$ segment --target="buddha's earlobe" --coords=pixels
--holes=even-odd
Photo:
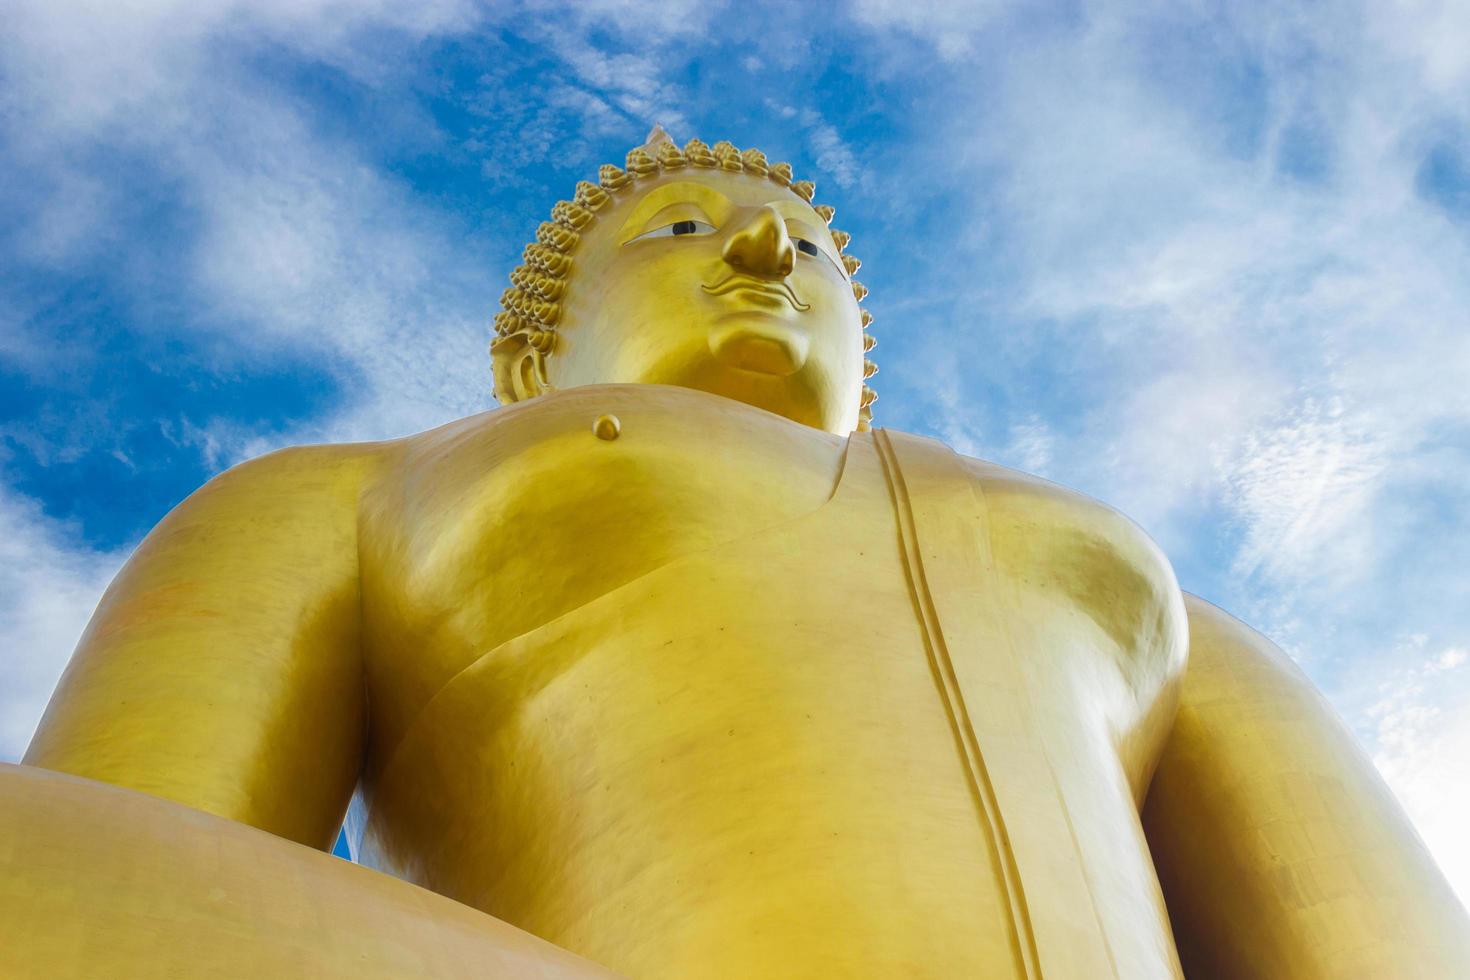
[[[497,339],[491,346],[496,398],[503,404],[527,400],[555,390],[547,376],[546,351],[541,350],[524,333]]]

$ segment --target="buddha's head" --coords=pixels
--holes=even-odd
[[[863,355],[873,344],[863,331],[871,318],[857,306],[867,290],[851,278],[860,263],[843,253],[848,235],[828,229],[832,208],[812,205],[813,184],[793,181],[789,164],[768,165],[761,151],[691,140],[682,150],[657,126],[646,144],[628,153],[627,169],[602,166],[598,184],[579,183],[574,201],[557,203],[550,222],[542,223],[503,297],[492,349],[497,397],[503,402],[523,400],[559,388],[602,383],[671,384],[727,396],[837,434],[868,426],[874,394],[863,381],[877,369]]]

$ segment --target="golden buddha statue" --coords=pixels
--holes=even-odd
[[[500,409],[394,442],[290,448],[230,469],[186,500],[151,533],[105,595],[20,766],[0,768],[0,950],[6,976],[658,977],[1371,978],[1470,977],[1470,922],[1396,803],[1328,705],[1277,647],[1209,604],[1182,594],[1162,553],[1128,518],[1079,494],[906,434],[873,429],[858,265],[808,184],[754,150],[674,142],[661,132],[555,208],[505,294],[492,349]],[[326,856],[356,786],[363,867]]]

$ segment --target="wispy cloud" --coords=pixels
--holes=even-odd
[[[107,583],[120,567],[127,551],[97,552],[83,545],[75,528],[45,517],[37,501],[0,490],[0,652],[0,749],[0,761],[18,761],[64,666]]]
[[[141,281],[167,279],[170,292],[191,302],[191,331],[228,332],[228,345],[241,358],[276,356],[283,349],[324,353],[358,385],[363,422],[337,421],[327,428],[339,436],[408,431],[488,405],[486,375],[470,371],[460,352],[484,332],[480,310],[471,320],[465,285],[477,272],[404,188],[375,170],[352,143],[321,133],[300,105],[282,97],[272,81],[247,69],[259,45],[286,45],[300,57],[325,60],[371,83],[390,68],[369,51],[378,30],[419,37],[474,23],[468,6],[457,3],[415,5],[413,9],[336,4],[159,4],[127,7],[24,4],[13,10],[6,34],[7,110],[20,124],[7,127],[8,148],[22,165],[13,192],[39,194],[33,205],[18,207],[32,229],[63,229],[15,238],[43,242],[37,264],[65,269],[102,245],[140,262],[123,229],[133,216],[123,195],[163,193],[189,211],[188,237],[164,259],[169,269],[137,270]],[[140,189],[110,178],[119,158],[140,170]]]
[[[965,364],[1002,359],[1012,402],[1040,399],[1052,421],[1058,478],[1085,485],[1171,536],[1176,551],[1207,543],[1198,522],[1223,515],[1241,531],[1222,570],[1265,589],[1291,589],[1306,577],[1336,588],[1375,574],[1374,519],[1387,487],[1404,493],[1401,462],[1451,429],[1470,430],[1470,401],[1460,377],[1470,358],[1470,233],[1416,186],[1428,126],[1465,113],[1449,89],[1425,91],[1420,77],[1461,78],[1440,47],[1430,46],[1429,63],[1389,59],[1349,13],[1301,18],[1250,5],[1226,15],[1142,14],[1104,6],[998,65],[965,65],[941,90],[955,92],[985,83],[992,99],[966,120],[973,132],[942,131],[966,149],[951,154],[953,182],[992,223],[986,239],[956,239],[954,256],[926,273],[958,299],[930,317]],[[1172,29],[1179,45],[1201,48],[1177,86],[1160,78],[1149,32]],[[1323,161],[1305,177],[1286,136],[1307,103],[1315,106]],[[983,266],[997,243],[1006,250],[1009,280],[978,290],[953,274],[956,263]],[[971,332],[954,326],[978,308],[991,325]],[[977,164],[994,168],[995,181],[973,181]],[[1011,326],[1027,332],[1025,344],[1000,334]],[[1041,375],[1052,388],[1025,392]]]
[[[863,181],[865,173],[856,153],[835,127],[816,110],[787,104],[779,100],[767,98],[766,105],[781,117],[804,131],[811,154],[821,176],[831,178],[841,189],[853,189]]]
[[[1325,576],[1334,587],[1350,588],[1371,572],[1374,557],[1363,519],[1370,515],[1381,478],[1389,463],[1389,454],[1367,439],[1355,437],[1343,424],[1341,404],[1323,406],[1308,400],[1290,418],[1273,428],[1259,428],[1247,434],[1234,458],[1222,467],[1228,503],[1246,530],[1231,568],[1242,578],[1261,575],[1267,587],[1294,582],[1306,576]]]
[[[953,61],[972,53],[974,37],[988,27],[996,17],[1016,5],[1013,0],[857,0],[853,11],[859,22],[879,32],[898,31],[922,38],[931,43],[942,58]]]

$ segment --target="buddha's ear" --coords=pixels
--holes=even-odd
[[[547,379],[545,353],[536,347],[524,333],[497,338],[491,345],[495,396],[503,404],[530,399],[553,390]]]

